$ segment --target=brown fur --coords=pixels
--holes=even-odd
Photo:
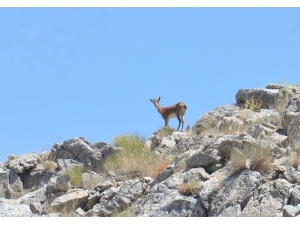
[[[184,102],[179,102],[176,104],[172,106],[164,107],[162,107],[159,105],[160,97],[157,99],[150,99],[151,103],[152,101],[154,105],[165,121],[165,126],[168,126],[169,119],[177,117],[178,121],[179,121],[179,125],[177,129],[178,131],[179,129],[181,124],[182,124],[182,128],[181,131],[183,130],[184,122],[184,115],[187,108],[187,107]]]

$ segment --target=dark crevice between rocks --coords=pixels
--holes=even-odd
[[[294,195],[290,194],[287,200],[287,204],[285,205],[294,205],[292,201],[293,200],[293,196]]]
[[[241,207],[241,213],[247,205],[249,201],[253,195],[250,195],[246,197],[240,205]]]
[[[287,131],[282,128],[278,128],[278,130],[277,128],[275,132],[281,135],[287,136]]]
[[[111,194],[113,195],[106,197],[108,198],[105,197],[101,197],[106,200],[107,200],[105,204],[105,206],[115,197],[117,193],[115,192],[113,193]]]
[[[72,154],[74,158],[72,159],[77,161],[80,162],[81,162],[75,154],[66,148],[62,145],[61,148],[66,151],[67,151],[71,154]]]
[[[208,217],[208,212],[206,208],[205,208],[203,203],[202,202],[200,197],[199,197],[194,198],[198,200],[197,201],[193,211],[191,215],[189,216],[193,217],[197,217],[201,216],[204,217]]]
[[[24,184],[25,180],[25,178],[35,169],[33,168],[27,170],[26,171],[25,169],[23,173],[18,173],[19,176],[22,183]]]

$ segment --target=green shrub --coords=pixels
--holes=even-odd
[[[142,149],[143,149],[146,139],[145,137],[138,134],[138,133],[135,133],[131,134],[123,134],[114,138],[113,141],[113,145],[116,147],[121,147],[132,152],[138,151],[138,152]]]
[[[71,185],[76,186],[74,187],[79,187],[81,183],[81,179],[82,179],[81,177],[83,173],[87,171],[85,167],[83,166],[75,166],[73,167],[72,167],[63,172],[63,174],[69,174],[70,176],[70,181]]]
[[[119,175],[124,175],[128,177],[138,177],[149,176],[153,168],[159,163],[161,159],[157,155],[150,151],[150,149],[144,148],[145,142],[145,137],[141,136],[136,133],[132,134],[125,134],[115,137],[113,141],[114,146],[123,148],[107,158],[105,162],[105,166],[107,170],[111,170],[115,171]]]

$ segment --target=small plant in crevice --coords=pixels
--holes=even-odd
[[[261,109],[262,105],[262,101],[259,99],[254,99],[253,97],[247,100],[246,101],[243,106],[244,109],[249,109],[255,112],[257,112]]]
[[[198,195],[199,193],[199,182],[197,180],[193,180],[189,182],[181,185],[178,188],[178,190],[181,194],[186,195]]]

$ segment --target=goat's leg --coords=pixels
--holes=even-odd
[[[179,122],[179,124],[177,130],[178,131],[180,127],[181,123],[181,118],[178,116],[177,118]]]
[[[165,125],[167,128],[169,121],[169,119],[166,119],[165,121]]]

